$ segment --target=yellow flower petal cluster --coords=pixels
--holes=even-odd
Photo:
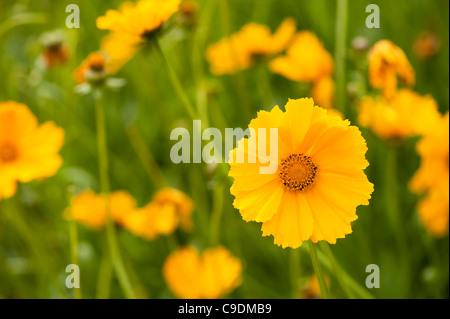
[[[440,121],[429,130],[417,145],[417,151],[421,158],[421,163],[418,170],[410,182],[410,189],[414,192],[420,194],[426,193],[426,196],[419,202],[418,207],[419,214],[423,223],[430,233],[437,237],[441,237],[448,233],[449,221],[449,112],[439,120]]]
[[[68,220],[72,216],[73,220],[77,221],[86,226],[92,229],[100,229],[106,225],[108,214],[108,208],[110,211],[112,220],[119,224],[123,224],[126,219],[136,210],[136,201],[127,191],[116,191],[108,195],[102,194],[97,194],[91,190],[88,190],[73,197],[71,207],[65,210],[64,215]]]
[[[269,66],[272,71],[281,75],[291,80],[301,82],[315,82],[323,78],[332,74],[334,69],[334,65],[332,57],[325,49],[321,42],[314,33],[307,31],[301,31],[295,35],[293,42],[287,50],[286,55],[278,57],[271,61]]]
[[[381,138],[390,139],[402,139],[424,134],[439,121],[439,113],[437,103],[430,95],[422,96],[408,89],[402,89],[398,91],[388,100],[381,96],[374,98],[368,96],[363,98],[360,105],[358,119],[359,123],[364,127],[370,128],[374,132]]]
[[[293,81],[304,82],[312,84],[311,95],[319,106],[326,108],[330,108],[334,106],[335,87],[332,75],[334,71],[334,64],[332,56],[325,49],[322,43],[315,34],[309,31],[302,31],[297,33],[292,42],[285,55],[276,58],[270,62],[269,66],[272,72],[279,74]]]
[[[179,298],[184,299],[211,299],[218,298],[230,292],[240,285],[241,281],[242,264],[238,259],[233,256],[227,249],[221,246],[207,249],[200,255],[196,248],[190,246],[178,250],[172,253],[167,259],[163,267],[163,276],[173,294]]]
[[[172,188],[167,187],[160,190],[154,195],[153,199],[149,204],[142,208],[137,210],[125,219],[123,224],[129,231],[148,240],[154,239],[158,236],[171,234],[179,227],[188,232],[192,227],[191,215],[194,208],[193,202],[187,195],[180,191]]]
[[[373,188],[363,171],[369,164],[365,158],[367,147],[359,129],[337,116],[328,114],[327,110],[314,105],[314,100],[308,99],[291,100],[285,105],[286,112],[281,111],[277,105],[270,112],[260,111],[256,119],[252,120],[249,126],[257,132],[248,139],[240,140],[237,147],[230,154],[230,168],[229,175],[235,179],[230,192],[235,196],[234,205],[245,221],[262,222],[263,236],[273,235],[275,244],[285,247],[297,248],[306,240],[317,242],[323,240],[334,244],[338,238],[343,238],[352,232],[351,223],[357,219],[356,208],[360,205],[368,205]],[[257,144],[260,129],[270,135],[269,128],[278,128],[278,170],[273,174],[261,174],[259,168],[271,158],[260,156],[255,148]],[[236,163],[237,155],[245,157],[244,163]],[[248,159],[248,153],[256,157],[256,163],[252,163]],[[267,141],[267,149],[270,149],[270,141]]]
[[[112,31],[102,41],[101,49],[106,53],[109,63],[109,71],[113,74],[117,72],[124,64],[130,60],[139,49],[139,45],[158,35],[166,22],[170,19],[172,15],[178,11],[181,0],[141,0],[135,3],[127,1],[122,4],[119,10],[108,10],[104,16],[97,18],[96,24],[99,29]]]
[[[397,76],[407,85],[412,87],[415,83],[415,73],[403,50],[395,45],[390,40],[381,40],[374,45],[368,55],[369,65],[369,80],[372,87],[381,89],[385,98],[389,99],[394,95],[398,85]]]
[[[8,102],[0,102],[0,199],[12,197],[16,192],[18,182],[26,183],[35,180],[43,179],[55,175],[62,164],[63,160],[58,153],[64,142],[64,131],[52,122],[47,122],[41,125],[38,124],[38,120],[25,104],[10,101]]]
[[[269,58],[283,51],[291,41],[296,29],[296,22],[291,18],[286,18],[273,35],[267,26],[254,23],[250,23],[246,25],[239,31],[235,33],[228,38],[225,38],[216,43],[209,46],[206,52],[207,59],[210,64],[212,73],[216,75],[231,74],[252,67],[257,61]]]

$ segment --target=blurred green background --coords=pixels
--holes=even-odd
[[[117,9],[121,2],[96,0],[62,1],[0,0],[0,101],[14,100],[28,105],[41,122],[52,120],[65,129],[66,142],[61,152],[65,162],[57,175],[47,180],[21,185],[12,202],[24,219],[26,226],[3,213],[7,203],[0,201],[0,298],[72,298],[74,292],[65,288],[65,268],[70,262],[69,225],[61,214],[68,203],[68,188],[70,184],[77,190],[89,188],[99,191],[94,109],[92,96],[79,96],[74,91],[73,71],[90,52],[98,50],[100,40],[107,33],[96,28],[95,19],[110,9]],[[260,224],[244,222],[232,205],[232,200],[223,170],[213,170],[205,164],[172,164],[169,155],[173,143],[169,138],[172,129],[179,126],[193,126],[154,52],[144,50],[137,54],[117,75],[128,82],[119,92],[108,92],[105,96],[112,190],[126,189],[137,199],[140,206],[147,204],[156,190],[128,139],[126,128],[135,123],[172,186],[189,194],[195,200],[194,231],[189,235],[177,233],[179,240],[203,248],[209,245],[209,219],[215,204],[222,208],[219,242],[243,261],[243,283],[227,297],[234,298],[289,298],[293,296],[290,263],[298,256],[299,286],[303,284],[313,272],[308,252],[301,247],[298,254],[274,245],[272,237],[261,237]],[[399,150],[399,182],[402,230],[407,238],[407,251],[399,253],[394,240],[398,234],[389,221],[384,191],[387,145],[367,130],[363,130],[369,149],[367,157],[371,165],[366,172],[376,188],[369,207],[358,207],[359,219],[353,223],[353,233],[330,247],[345,272],[364,287],[367,264],[378,264],[381,272],[381,288],[369,290],[376,298],[449,298],[449,237],[433,239],[421,225],[415,206],[418,198],[405,187],[420,163],[414,149],[417,139],[408,140]],[[449,2],[445,0],[419,0],[375,1],[351,0],[349,6],[347,80],[356,90],[349,98],[348,116],[355,125],[357,99],[368,92],[366,56],[351,49],[351,39],[363,35],[371,45],[381,39],[389,39],[404,50],[416,73],[417,82],[413,90],[421,94],[432,94],[444,114],[449,108]],[[252,69],[237,75],[246,84],[245,97],[238,93],[235,76],[212,76],[204,56],[206,46],[224,37],[222,8],[219,0],[199,0],[198,26],[190,31],[177,26],[161,40],[163,49],[192,100],[200,93],[206,97],[212,125],[221,129],[228,127],[246,127],[258,110],[286,104],[288,98],[300,98],[308,94],[303,86],[274,74],[268,75],[275,99],[269,103],[263,100],[257,89],[260,73]],[[274,31],[283,19],[290,16],[297,20],[299,30],[310,30],[316,33],[330,53],[334,54],[335,22],[335,0],[228,0],[231,31],[236,31],[250,21],[268,25]],[[173,298],[162,277],[161,268],[170,251],[166,237],[149,242],[119,228],[120,246],[125,263],[140,298]],[[81,283],[84,298],[94,298],[105,244],[105,235],[79,225]],[[42,34],[56,29],[64,30],[72,55],[67,64],[50,70],[40,69],[36,64],[43,47],[39,41]],[[436,32],[441,42],[441,49],[431,60],[424,62],[413,55],[413,44],[418,35],[425,30]],[[366,5],[376,3],[380,8],[381,29],[366,29]],[[67,29],[65,7],[73,2],[80,6],[81,28]],[[330,295],[338,298],[346,297],[337,280],[326,270],[330,280]],[[113,279],[110,297],[123,298],[118,282]],[[244,103],[250,103],[251,115],[242,111]],[[223,203],[216,201],[223,193]]]

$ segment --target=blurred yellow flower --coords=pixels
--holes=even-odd
[[[309,277],[309,278],[302,288],[300,298],[303,299],[319,299],[321,298],[321,294],[319,282],[317,276],[314,274]],[[327,286],[329,286],[329,278],[325,276],[325,281]]]
[[[98,18],[96,22],[98,28],[104,30],[109,30],[121,34],[127,34],[137,40],[145,41],[157,34],[161,27],[169,20],[172,15],[178,11],[181,0],[141,0],[135,3],[127,1],[122,4],[119,10],[108,10],[105,15]]]
[[[136,202],[132,196],[125,191],[120,191],[112,192],[109,196],[109,203],[108,200],[108,196],[103,194],[97,194],[91,190],[89,190],[73,197],[71,207],[66,209],[64,212],[64,216],[68,219],[72,216],[73,220],[77,221],[86,226],[93,229],[100,229],[106,225],[108,213],[108,204],[110,211],[112,220],[119,224],[123,224],[124,219],[133,213],[136,208]]]
[[[209,299],[218,298],[230,292],[240,285],[242,268],[241,262],[236,258],[225,248],[221,246],[205,250],[201,256],[195,247],[190,246],[178,250],[172,253],[167,259],[163,267],[163,275],[170,289],[178,298],[185,299]]]
[[[414,53],[419,59],[423,60],[427,60],[431,58],[438,53],[439,49],[440,49],[441,45],[440,41],[438,37],[435,33],[428,31],[423,31],[417,38],[414,43]]]
[[[64,142],[64,131],[52,122],[47,122],[41,125],[26,105],[11,101],[6,102],[0,102],[0,199],[12,197],[15,193],[17,188],[17,182],[27,183],[33,180],[38,180],[53,176],[58,170],[62,164],[63,160],[58,153]]]
[[[449,112],[439,120],[440,121],[429,130],[417,145],[417,151],[421,158],[421,163],[418,170],[410,182],[410,189],[416,193],[421,194],[426,192],[428,194],[418,203],[418,210],[422,221],[430,233],[438,237],[442,237],[448,232],[449,216]]]
[[[99,29],[112,31],[102,40],[101,49],[105,54],[108,60],[108,71],[112,74],[116,73],[121,67],[133,57],[138,50],[140,44],[150,40],[160,34],[163,26],[171,17],[175,13],[179,10],[180,0],[141,0],[135,3],[127,1],[122,4],[119,10],[108,10],[104,16],[97,18],[96,24]]]
[[[150,241],[160,235],[167,235],[172,233],[179,227],[188,232],[192,227],[191,215],[194,208],[193,202],[187,195],[182,192],[172,188],[166,187],[157,192],[150,203],[146,206],[136,211],[123,220],[124,226],[131,232]]]
[[[260,111],[256,119],[252,120],[249,127],[255,129],[256,134],[239,141],[238,146],[229,154],[231,159],[229,175],[235,179],[230,192],[235,196],[234,207],[239,210],[244,221],[262,222],[263,236],[273,235],[275,244],[285,247],[297,248],[310,238],[314,243],[323,240],[334,244],[338,238],[343,238],[352,231],[350,223],[357,219],[356,208],[360,205],[368,205],[373,188],[363,171],[369,164],[365,158],[367,145],[358,128],[336,116],[327,114],[327,110],[314,105],[313,99],[288,100],[285,113],[276,105],[270,112]],[[254,148],[258,141],[259,129],[265,131],[271,128],[278,128],[278,168],[275,174],[260,174],[260,167],[265,165],[267,158],[260,158],[258,153]],[[236,163],[235,156],[256,154],[256,163],[249,163],[247,159],[242,163]]]
[[[287,18],[281,24],[275,33],[272,35],[270,30],[267,26],[254,23],[250,23],[246,25],[239,31],[235,33],[228,38],[225,38],[216,43],[209,46],[206,52],[207,59],[210,64],[212,73],[216,75],[229,74],[250,68],[259,60],[263,60],[283,51],[289,44],[296,30],[296,22],[291,18]]]
[[[94,81],[95,82],[104,80],[110,73],[109,72],[107,63],[107,59],[104,53],[100,52],[94,52],[88,55],[88,56],[74,72],[74,77],[77,82],[81,84],[82,83],[90,81]]]
[[[277,73],[291,80],[301,82],[314,82],[318,81],[324,77],[330,76],[333,72],[334,68],[333,58],[325,49],[321,41],[317,38],[315,34],[309,31],[300,31],[294,38],[293,42],[287,50],[286,55],[278,57],[271,61],[269,65],[272,72]]]
[[[406,56],[402,49],[398,47],[388,40],[381,40],[374,45],[368,55],[369,65],[369,80],[371,85],[375,88],[381,89],[385,98],[390,99],[395,93],[397,89],[397,76],[402,80],[404,84],[411,86],[415,84],[415,73]]]
[[[422,96],[408,89],[401,89],[395,93],[389,101],[380,96],[375,98],[369,97],[364,97],[361,102],[359,109],[358,120],[363,127],[369,128],[381,138],[390,139],[402,139],[423,134],[429,130],[429,128],[434,126],[439,119],[439,113],[437,103],[430,95]]]
[[[317,105],[324,108],[330,109],[334,106],[335,90],[335,86],[333,78],[330,76],[324,76],[314,83],[311,92],[311,96]]]

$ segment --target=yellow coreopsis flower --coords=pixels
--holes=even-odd
[[[139,45],[152,39],[160,34],[166,22],[170,19],[172,15],[178,11],[181,0],[141,0],[135,3],[131,2],[124,2],[118,10],[108,10],[104,16],[97,18],[96,24],[99,29],[112,31],[102,42],[102,49],[107,55],[111,73],[117,72],[126,62],[132,58],[139,48]]]
[[[110,195],[98,194],[90,190],[73,197],[71,207],[65,210],[64,216],[69,219],[70,217],[88,227],[94,229],[100,229],[106,225],[108,214],[108,209],[110,209],[111,217],[113,221],[122,225],[124,220],[136,210],[136,201],[130,194],[125,191],[120,191],[112,192]]]
[[[77,82],[81,84],[82,83],[92,81],[94,82],[104,80],[110,73],[110,71],[107,63],[107,59],[106,55],[102,52],[93,52],[86,58],[74,72],[74,77]]]
[[[136,211],[123,220],[124,226],[133,233],[146,239],[151,240],[160,235],[167,235],[172,233],[179,227],[188,232],[192,227],[191,215],[194,208],[193,202],[187,195],[182,192],[172,188],[166,187],[157,192],[151,202],[143,208]]]
[[[283,51],[291,41],[296,29],[296,22],[291,18],[287,18],[281,24],[278,29],[273,35],[267,26],[254,23],[250,23],[246,25],[239,31],[229,37],[209,46],[206,52],[207,59],[210,64],[212,73],[216,75],[228,74],[233,73],[250,68],[259,60],[263,60]]]
[[[430,233],[438,237],[442,237],[448,232],[449,222],[449,112],[439,120],[440,121],[429,130],[417,145],[417,150],[421,158],[421,164],[418,170],[412,179],[409,186],[412,191],[416,193],[421,194],[426,192],[428,194],[418,203],[418,210],[422,221]]]
[[[286,55],[278,57],[271,61],[269,66],[273,73],[277,73],[291,80],[301,82],[316,82],[323,78],[331,75],[334,69],[334,65],[332,57],[325,49],[321,41],[317,38],[315,34],[309,31],[300,31],[294,38],[290,46],[287,50]]]
[[[330,76],[325,76],[320,79],[314,83],[311,92],[311,96],[317,105],[324,108],[330,109],[334,106],[335,90],[335,86],[333,78]]]
[[[415,73],[403,50],[395,45],[390,40],[381,40],[375,44],[369,53],[368,57],[369,63],[369,80],[371,85],[375,88],[381,89],[385,98],[389,99],[394,95],[398,85],[397,77],[399,77],[405,85],[412,86],[415,82]]]
[[[422,96],[408,89],[400,89],[389,101],[382,97],[364,97],[361,102],[359,109],[358,121],[364,127],[369,128],[379,136],[386,139],[402,139],[423,134],[436,124],[439,119],[439,113],[437,103],[430,95]]]
[[[58,153],[64,142],[64,131],[52,122],[47,122],[39,126],[37,119],[26,105],[11,101],[8,102],[0,102],[0,199],[12,197],[16,191],[18,182],[26,183],[34,180],[38,180],[53,176],[58,170],[62,164],[63,160]]]
[[[323,240],[334,244],[337,240],[352,232],[351,223],[358,218],[356,208],[360,205],[368,205],[373,188],[363,171],[369,164],[365,158],[367,145],[358,128],[337,116],[327,114],[327,110],[314,105],[313,99],[289,100],[286,106],[286,112],[282,112],[277,105],[270,112],[260,111],[256,119],[252,120],[249,127],[255,129],[255,134],[239,141],[238,146],[230,154],[230,175],[235,179],[230,191],[235,197],[234,205],[239,211],[245,221],[262,222],[263,236],[274,235],[274,244],[296,248],[310,238],[314,243]],[[260,174],[260,168],[269,160],[274,160],[268,156],[262,157],[254,148],[258,143],[259,129],[267,132],[269,128],[278,128],[278,168],[274,174]],[[246,159],[248,153],[256,157],[256,164]],[[236,163],[236,155],[245,159],[244,163]],[[268,140],[266,150],[271,148]]]
[[[178,298],[187,299],[198,299],[202,298],[209,299],[218,298],[230,292],[240,285],[241,281],[242,263],[236,258],[225,248],[220,246],[213,248],[207,249],[200,255],[198,251],[193,247],[187,247],[173,252],[167,259],[163,267],[163,275],[170,289]]]

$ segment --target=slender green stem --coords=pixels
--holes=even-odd
[[[404,286],[406,294],[409,289],[407,287],[409,283],[409,272],[410,266],[408,253],[409,249],[408,245],[400,208],[400,195],[398,187],[399,183],[398,176],[398,150],[397,145],[389,145],[389,148],[386,161],[385,195],[386,205],[386,210],[391,223],[398,249],[398,253],[399,263],[403,264],[401,275],[405,282]]]
[[[346,82],[346,52],[347,38],[348,16],[348,0],[337,0],[336,16],[335,37],[335,52],[336,74],[336,108],[341,111],[342,114],[346,114],[347,103]]]
[[[72,215],[72,208],[70,204],[68,209],[70,221],[69,222],[69,234],[70,242],[71,260],[72,264],[79,265],[78,242],[78,234],[77,225]],[[76,300],[77,299],[82,299],[82,297],[81,284],[79,288],[74,288],[74,292]]]
[[[334,261],[334,269],[330,261],[321,251],[317,251],[317,257],[320,262],[329,272],[335,276],[334,270],[337,269],[342,279],[350,289],[360,297],[364,299],[374,299],[374,296],[366,289],[368,288],[363,287],[348,274],[340,265],[336,259]],[[311,248],[307,245],[303,245],[300,247],[310,252]]]
[[[343,277],[341,273],[341,270],[328,244],[323,242],[322,242],[320,246],[327,256],[331,264],[332,270],[333,268],[333,273],[342,289],[347,297],[353,299],[351,298],[356,298],[356,297],[353,291],[352,291]]]
[[[260,64],[256,66],[257,70],[256,75],[257,73],[257,79],[256,79],[258,83],[260,92],[260,97],[262,102],[260,106],[262,109],[262,107],[269,108],[269,110],[272,105],[273,101],[273,95],[270,82],[269,74],[266,67],[266,63],[260,63]]]
[[[320,290],[322,299],[328,299],[328,291],[323,273],[319,262],[317,257],[316,246],[312,241],[309,241],[310,254],[314,270],[319,282]]]
[[[153,155],[151,151],[147,145],[139,130],[135,124],[132,124],[126,128],[126,132],[131,143],[143,166],[147,174],[154,185],[159,188],[167,185],[168,183],[158,164],[155,160]]]
[[[108,161],[107,138],[106,133],[104,107],[102,101],[102,91],[96,91],[94,97],[96,102],[95,105],[96,115],[97,135],[98,151],[100,175],[101,191],[102,195],[106,197],[107,209],[107,221],[106,226],[107,238],[111,256],[111,260],[118,278],[119,282],[124,293],[127,298],[134,298],[134,293],[122,260],[119,249],[115,226],[112,219],[109,199],[110,187],[108,172],[109,165]]]
[[[289,254],[288,252],[289,264],[290,275],[291,289],[291,298],[296,299],[299,297],[300,289],[299,285],[300,275],[300,250],[298,249],[290,249]]]
[[[212,245],[216,245],[219,243],[220,231],[220,224],[222,216],[223,210],[223,205],[224,185],[221,183],[214,188],[213,193],[213,204],[212,213],[210,219],[210,242]]]
[[[103,253],[100,265],[98,276],[97,284],[96,299],[105,299],[109,298],[110,292],[110,287],[113,270],[110,255],[109,253]],[[105,247],[104,251],[109,250],[108,245],[106,238],[102,238],[104,239],[103,244]]]
[[[184,107],[189,116],[193,119],[197,119],[197,115],[191,102],[184,88],[178,78],[175,72],[171,66],[168,62],[163,51],[162,50],[160,45],[157,39],[154,39],[153,45],[163,64],[168,74],[170,80],[175,90],[183,104]]]

